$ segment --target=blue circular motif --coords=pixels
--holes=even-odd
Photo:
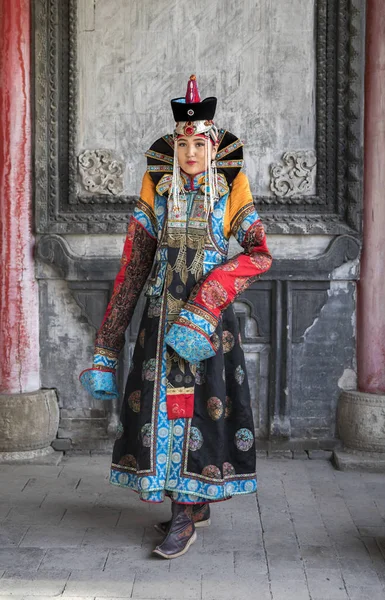
[[[140,486],[142,490],[145,490],[149,488],[150,484],[150,480],[146,477],[145,477],[140,480]]]
[[[168,431],[166,427],[162,427],[158,430],[158,434],[160,438],[166,438],[168,435]]]
[[[190,451],[196,451],[200,449],[202,447],[203,443],[203,438],[202,434],[199,429],[195,427],[191,427],[190,431],[189,448]]]
[[[250,492],[254,491],[255,487],[255,484],[251,481],[246,481],[244,485],[244,487],[245,491]]]
[[[198,482],[194,480],[190,480],[187,485],[188,489],[191,491],[196,491],[198,487]]]
[[[163,454],[159,454],[157,458],[158,462],[158,463],[162,465],[166,463],[167,459],[167,455],[162,453]]]
[[[172,455],[172,461],[175,463],[180,463],[182,458],[180,453],[178,452],[174,452]]]
[[[126,485],[128,482],[128,475],[125,473],[121,473],[118,478],[119,483]]]
[[[174,428],[174,434],[179,437],[179,436],[183,435],[183,428],[179,425],[175,425]]]
[[[216,496],[218,493],[218,486],[216,486],[210,485],[207,490],[208,495],[212,496]]]
[[[232,496],[235,490],[235,485],[232,483],[227,483],[225,487],[225,489],[226,495],[231,496]]]
[[[254,436],[251,430],[246,428],[242,428],[236,432],[235,437],[235,444],[238,450],[242,451],[246,451],[250,450],[254,443]]]

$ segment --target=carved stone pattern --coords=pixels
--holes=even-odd
[[[301,202],[282,202],[283,197],[258,196],[254,199],[270,233],[322,233],[333,234],[361,232],[362,168],[362,115],[364,36],[364,0],[317,0],[316,5],[317,88],[316,109],[317,130],[316,141],[317,169],[317,194],[303,197]],[[127,208],[134,204],[135,197],[119,194],[111,204],[112,195],[96,194],[86,202],[76,194],[77,169],[76,138],[78,79],[76,67],[76,46],[77,0],[35,0],[35,88],[36,92],[35,115],[36,128],[35,145],[36,224],[38,232],[120,232],[124,232],[130,215]]]
[[[289,204],[293,203],[300,204],[306,201],[306,197],[302,196],[312,189],[315,180],[316,164],[316,156],[312,150],[306,151],[289,151],[283,154],[282,159],[282,163],[273,163],[270,168],[271,178],[270,188],[280,202]]]
[[[123,191],[123,163],[115,158],[110,150],[87,150],[78,156],[79,171],[84,188],[89,192],[111,195],[117,195]],[[87,202],[87,197],[82,197],[81,202]]]

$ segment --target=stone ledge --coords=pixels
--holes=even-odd
[[[385,473],[385,453],[365,452],[338,449],[333,452],[333,461],[336,468],[342,471],[362,471],[380,473]]]
[[[63,452],[57,452],[51,447],[28,451],[0,452],[0,464],[22,464],[45,465],[56,466],[60,464],[63,456]]]

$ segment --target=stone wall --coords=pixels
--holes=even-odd
[[[125,165],[124,189],[127,194],[137,194],[145,166],[143,154],[155,139],[172,130],[173,123],[169,100],[185,94],[189,75],[196,72],[202,97],[218,96],[217,124],[231,130],[245,142],[247,171],[254,193],[269,195],[269,169],[287,150],[315,150],[315,71],[314,0],[211,0],[90,0],[81,0],[79,4],[78,65],[81,89],[78,129],[78,151],[101,148],[113,150]]]

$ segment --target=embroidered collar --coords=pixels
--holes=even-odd
[[[185,190],[189,192],[200,190],[202,194],[204,194],[205,172],[199,173],[193,177],[191,177],[183,172],[181,172],[182,179],[184,183]],[[172,174],[164,174],[160,180],[156,187],[156,192],[161,195],[169,192],[172,182]],[[229,192],[229,187],[226,178],[222,173],[218,173],[218,192],[220,197],[224,196],[225,194]]]
[[[191,176],[182,171],[181,170],[181,175],[184,185],[185,190],[189,192],[196,191],[201,187],[204,186],[205,181],[206,171],[199,173],[194,176]]]

